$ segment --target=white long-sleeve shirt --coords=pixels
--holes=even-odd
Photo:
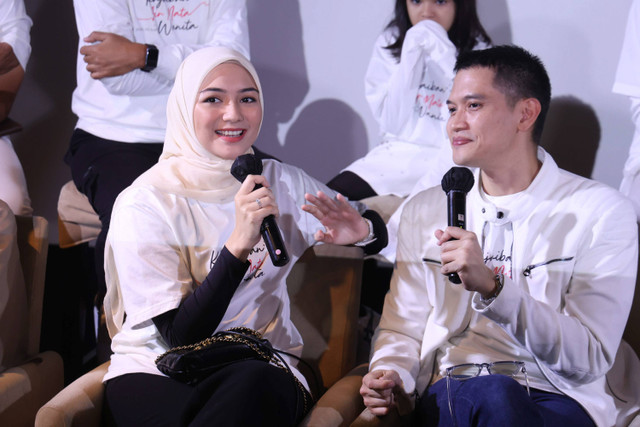
[[[25,69],[31,52],[30,39],[30,30],[32,25],[32,21],[26,13],[23,0],[3,0],[0,9],[0,42],[5,42],[12,46],[14,53],[23,69]]]
[[[159,0],[103,0],[97,1],[73,0],[79,37],[77,68],[77,86],[72,97],[72,110],[78,117],[77,127],[97,136],[121,142],[160,142],[164,140],[166,125],[166,103],[177,69],[184,58],[196,50],[205,46],[224,45],[249,56],[249,47],[245,0],[185,0],[178,2],[167,2]],[[156,45],[159,50],[158,67],[150,72],[135,70],[124,75],[96,80],[91,78],[79,49],[86,44],[83,39],[93,31],[113,32],[135,42]]]
[[[640,0],[634,0],[630,10],[623,44],[612,92],[629,96],[631,103],[631,117],[635,127],[635,132],[630,147],[628,157],[623,168],[623,176],[620,186],[620,191],[632,200],[637,217],[640,222]]]
[[[456,49],[443,27],[434,21],[426,20],[418,23],[408,30],[403,44],[400,61],[393,57],[390,50],[385,48],[397,38],[395,31],[388,29],[377,38],[365,80],[365,95],[379,126],[383,141],[362,158],[357,160],[345,169],[354,172],[366,181],[379,194],[393,194],[403,197],[407,196],[417,181],[427,172],[432,171],[434,177],[441,176],[452,164],[445,129],[448,114],[446,102],[453,80],[453,68],[456,56]]]
[[[473,354],[470,347],[477,338],[468,340],[472,317],[480,315],[502,330],[501,334],[509,340],[498,346],[487,340],[483,346],[492,348],[490,358],[510,358],[514,353],[509,347],[519,349],[542,375],[538,380],[546,380],[549,387],[567,395],[579,402],[599,426],[621,425],[640,410],[640,362],[629,345],[620,342],[632,302],[636,276],[638,244],[635,217],[630,203],[616,191],[606,186],[559,169],[551,157],[540,148],[538,156],[543,164],[536,178],[508,209],[483,197],[476,172],[476,183],[467,196],[467,228],[478,236],[481,246],[486,223],[511,223],[513,234],[510,269],[511,277],[505,275],[504,286],[498,297],[489,305],[482,304],[478,295],[450,283],[440,272],[441,249],[437,244],[433,231],[447,227],[445,192],[436,187],[419,193],[404,208],[398,239],[397,266],[384,306],[382,318],[374,339],[370,369],[396,370],[399,374],[407,392],[422,392],[432,380],[435,357],[440,362],[460,363],[465,354]],[[468,344],[463,352],[451,353],[451,344],[461,339]],[[478,362],[476,355],[470,362]]]

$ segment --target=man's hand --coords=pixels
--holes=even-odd
[[[438,245],[441,246],[441,258],[442,262],[441,273],[447,275],[450,273],[458,273],[464,287],[469,291],[474,291],[479,293],[485,298],[491,295],[495,292],[495,287],[494,274],[490,268],[485,265],[483,255],[475,233],[456,227],[449,226],[444,230],[436,230],[435,236],[438,240]]]
[[[382,416],[388,414],[390,410],[396,408],[401,415],[411,409],[413,405],[410,398],[403,389],[402,382],[397,372],[393,370],[378,370],[367,373],[364,377],[360,392],[363,398],[365,406],[376,416]]]
[[[112,33],[94,31],[83,40],[87,43],[96,43],[83,46],[80,50],[87,65],[86,69],[89,71],[92,78],[98,79],[123,75],[136,69],[142,68],[145,64],[146,52],[146,45],[133,42],[122,36]]]

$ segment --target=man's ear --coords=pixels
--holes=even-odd
[[[517,107],[519,108],[520,118],[518,125],[518,129],[521,131],[527,131],[532,129],[541,111],[541,105],[539,101],[535,98],[526,98],[519,101]]]

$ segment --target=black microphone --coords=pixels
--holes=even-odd
[[[274,266],[280,267],[286,265],[290,260],[279,228],[276,222],[274,215],[270,215],[263,219],[260,229],[261,234],[265,243],[271,259]],[[263,170],[262,161],[253,154],[245,154],[237,157],[231,168],[231,173],[238,181],[243,182],[248,175],[261,175]],[[263,187],[258,183],[253,190]]]
[[[472,173],[468,168],[462,167],[452,167],[443,177],[441,182],[442,188],[447,195],[447,209],[448,225],[461,228],[466,230],[466,194],[470,191],[474,184],[474,178]],[[460,284],[461,280],[457,273],[448,273],[449,281],[455,284]]]

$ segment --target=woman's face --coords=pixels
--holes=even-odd
[[[196,136],[201,145],[208,151],[218,157],[228,160],[232,160],[245,153],[257,138],[262,117],[262,106],[260,105],[258,88],[248,71],[237,63],[228,62],[219,65],[210,71],[201,84],[196,100],[193,117]]]
[[[411,24],[414,25],[423,20],[432,20],[438,23],[447,31],[449,31],[454,22],[456,9],[454,0],[406,0],[407,4],[407,8]]]

